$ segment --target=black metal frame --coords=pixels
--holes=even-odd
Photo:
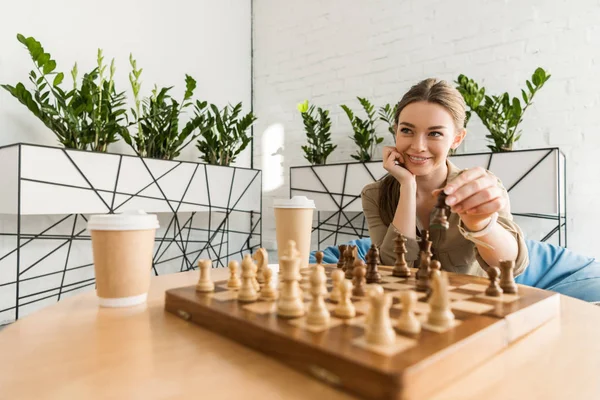
[[[206,251],[217,267],[226,267],[230,257],[237,256],[242,257],[245,252],[251,252],[262,246],[262,192],[260,198],[260,212],[236,209],[237,205],[251,186],[258,179],[262,191],[262,171],[249,168],[234,167],[229,191],[227,207],[213,206],[211,201],[207,165],[184,161],[175,161],[176,165],[160,176],[153,175],[144,158],[132,155],[105,153],[120,157],[113,191],[109,191],[95,188],[68,154],[66,149],[56,147],[21,143],[1,147],[1,149],[18,146],[18,181],[17,197],[16,232],[0,232],[0,237],[16,237],[16,247],[5,254],[0,253],[0,266],[10,256],[16,253],[16,280],[8,282],[0,282],[0,288],[15,284],[16,292],[14,305],[0,309],[0,326],[5,318],[1,315],[14,310],[14,320],[19,319],[20,308],[33,303],[55,297],[59,300],[67,293],[96,284],[94,279],[88,279],[64,285],[67,271],[94,267],[91,263],[68,268],[69,259],[74,241],[91,241],[91,236],[84,234],[86,229],[76,229],[78,220],[89,221],[84,214],[69,214],[65,216],[56,216],[58,221],[36,233],[26,233],[22,231],[22,219],[30,216],[23,216],[21,212],[21,182],[28,181],[94,191],[107,208],[108,213],[118,212],[119,208],[136,196],[146,198],[165,201],[170,209],[170,219],[163,235],[157,235],[152,269],[155,275],[159,274],[157,267],[161,264],[181,259],[180,271],[194,270],[199,257]],[[21,177],[21,147],[29,146],[50,148],[63,151],[89,187],[83,187],[25,178]],[[140,159],[153,181],[134,194],[117,192],[123,157],[132,157]],[[184,163],[195,164],[195,168],[186,187],[181,199],[168,199],[160,185],[159,180]],[[64,269],[60,271],[23,278],[22,275],[62,248],[68,244]],[[58,240],[63,242],[27,267],[23,267],[21,249],[37,240]],[[185,202],[183,200],[197,172],[204,167],[208,204]],[[54,275],[62,273],[61,285],[24,296],[20,295],[22,283]],[[236,170],[251,170],[255,173],[237,199],[232,205],[232,190],[235,180]],[[244,214],[249,216],[249,231],[232,230],[229,225],[231,214]],[[230,249],[230,234],[243,235],[244,243],[240,249]],[[182,204],[208,207],[208,212],[179,212]],[[208,227],[193,227],[194,218],[197,214],[208,214]],[[72,222],[71,235],[47,233],[53,229]],[[144,196],[139,194],[153,184],[159,189],[162,197]],[[195,240],[190,238],[191,232],[205,232],[208,240]],[[174,243],[180,254],[165,260],[165,255]],[[99,192],[112,194],[112,203],[108,205]],[[117,194],[128,196],[121,204],[115,206],[115,198]],[[49,294],[31,301],[22,301],[29,298]],[[180,220],[181,214],[191,214],[184,220]],[[214,222],[213,217],[221,217],[219,221]],[[178,204],[175,208],[171,205],[171,201]]]
[[[374,182],[377,180],[366,165],[369,163],[358,162],[334,163],[326,165],[336,166],[345,165],[344,171],[342,193],[331,193],[315,171],[314,165],[290,167],[290,196],[294,196],[294,192],[327,194],[339,209],[329,212],[317,211],[317,222],[312,231],[317,233],[318,248],[322,248],[325,242],[333,237],[333,244],[339,244],[338,239],[342,236],[347,236],[351,239],[362,238],[369,236],[365,218],[362,212],[349,212],[344,210],[353,202],[359,200],[360,196],[345,193],[348,169],[349,165],[362,165]],[[560,246],[567,247],[567,218],[566,195],[566,161],[564,171],[558,170],[558,186],[559,193],[558,201],[558,214],[512,213],[516,216],[538,219],[544,219],[557,221],[555,226],[543,237],[541,241],[548,241],[554,234],[558,233],[558,242]],[[293,169],[310,169],[325,190],[321,191],[317,190],[305,189],[300,186],[294,186],[292,175]],[[547,151],[545,155],[533,166],[520,177],[511,187],[507,188],[508,193],[512,190],[545,159],[554,153],[557,158],[557,165],[562,166],[558,157],[565,155],[557,146],[556,147],[542,148],[516,150],[512,153],[520,152]],[[501,153],[482,152],[478,153],[456,154],[451,157],[472,156],[489,155],[487,163],[488,170],[495,155]],[[333,196],[342,196],[339,204]],[[344,197],[353,199],[344,205]],[[561,188],[561,173],[565,188]],[[564,204],[564,214],[562,213],[561,200]],[[371,163],[379,163],[382,161],[372,161]],[[562,200],[560,195],[561,189],[563,194]],[[345,222],[340,221],[343,217]]]

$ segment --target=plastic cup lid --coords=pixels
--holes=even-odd
[[[314,209],[315,205],[314,200],[311,200],[304,196],[295,196],[290,199],[274,199],[273,206],[275,208],[310,208]]]
[[[109,231],[132,230],[142,230],[157,229],[159,228],[159,224],[157,216],[153,214],[148,214],[141,210],[134,211],[129,211],[118,214],[93,215],[88,222],[87,229],[88,231],[97,230]]]

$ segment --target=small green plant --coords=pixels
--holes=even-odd
[[[359,148],[356,154],[351,155],[352,158],[361,162],[368,162],[373,158],[376,146],[382,142],[383,138],[377,136],[375,130],[375,113],[374,106],[365,98],[357,97],[357,98],[368,116],[364,120],[355,116],[351,110],[345,105],[341,105],[341,107],[349,118],[353,128],[354,134],[351,138]]]
[[[136,135],[132,136],[127,132],[123,133],[123,138],[140,156],[171,160],[177,157],[184,148],[198,137],[203,130],[211,128],[206,112],[207,102],[196,101],[195,105],[196,113],[180,130],[180,119],[184,111],[193,104],[191,99],[196,87],[196,81],[187,74],[185,78],[186,90],[181,104],[168,94],[172,87],[154,88],[150,97],[140,101],[139,93],[141,86],[140,77],[143,69],[137,69],[137,63],[130,54],[130,63],[132,67],[132,71],[129,76],[134,96],[134,107],[131,111],[138,129]]]
[[[257,119],[251,112],[241,117],[242,103],[240,102],[234,106],[228,105],[221,110],[215,105],[211,103],[205,130],[203,128],[200,134],[200,138],[197,142],[197,147],[201,153],[201,159],[209,164],[227,166],[234,162],[237,156],[245,149],[252,139],[246,132]],[[197,109],[196,114],[203,111]]]
[[[531,80],[526,80],[527,91],[521,90],[523,105],[518,97],[511,98],[507,92],[497,96],[486,95],[485,87],[480,87],[475,81],[461,74],[456,82],[458,91],[460,92],[469,108],[465,122],[466,126],[473,112],[477,114],[490,133],[485,136],[494,143],[488,146],[493,152],[510,151],[514,143],[520,139],[521,132],[518,128],[523,119],[524,112],[532,105],[533,97],[543,86],[551,76],[543,68],[537,68],[533,74]]]
[[[97,67],[83,76],[80,87],[77,86],[78,69],[76,63],[71,71],[73,82],[73,89],[65,92],[61,87],[65,73],[56,71],[57,63],[44,49],[40,43],[32,37],[26,37],[18,33],[17,38],[28,50],[35,67],[28,75],[33,87],[32,93],[20,81],[16,86],[1,85],[24,105],[50,129],[57,137],[59,142],[67,148],[106,152],[109,144],[116,142],[119,136],[127,132],[128,126],[126,117],[125,98],[124,92],[116,93],[114,81],[115,66],[113,58],[107,77],[102,50],[98,48]]]
[[[393,105],[393,106],[388,103],[384,106],[380,107],[379,112],[379,119],[387,123],[388,125],[388,130],[392,136],[395,142],[396,133],[395,128],[395,116],[397,109],[397,104]]]
[[[315,113],[315,105],[309,105],[308,99],[302,103],[298,104],[297,108],[300,112],[303,120],[305,131],[308,141],[308,145],[301,146],[304,152],[304,158],[314,165],[324,165],[329,155],[334,151],[337,146],[332,144],[330,131],[331,127],[331,122],[328,110],[324,110],[320,107],[316,108],[316,116]]]

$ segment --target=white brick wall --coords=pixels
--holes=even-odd
[[[454,81],[461,72],[482,83],[490,93],[508,92],[516,96],[536,67],[540,66],[552,73],[552,78],[536,97],[534,106],[528,110],[522,125],[523,136],[516,148],[559,146],[567,156],[569,248],[600,259],[600,248],[595,245],[595,230],[600,224],[600,215],[595,208],[600,189],[596,176],[600,170],[600,64],[600,5],[598,1],[489,0],[484,2],[423,0],[350,2],[341,0],[291,2],[272,0],[255,0],[254,5],[254,109],[259,117],[256,128],[255,166],[279,167],[271,154],[262,154],[261,133],[274,124],[281,124],[277,132],[284,133],[281,170],[282,186],[265,192],[264,245],[273,246],[274,234],[271,205],[273,197],[289,195],[289,166],[307,164],[300,147],[305,141],[301,119],[295,105],[305,99],[331,110],[333,139],[339,146],[330,158],[331,162],[348,161],[355,148],[350,138],[351,127],[339,104],[346,104],[357,111],[360,106],[355,96],[366,96],[378,106],[390,102],[396,102],[411,85],[429,76]],[[462,148],[463,152],[486,151],[484,127],[475,116],[469,127],[469,135]],[[378,128],[388,145],[392,139],[381,123]]]

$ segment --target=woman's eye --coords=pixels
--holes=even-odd
[[[433,131],[428,134],[431,136],[440,137],[444,135],[440,132],[436,131]]]
[[[410,129],[408,128],[401,128],[400,132],[401,131],[403,133],[407,134],[411,133]]]

